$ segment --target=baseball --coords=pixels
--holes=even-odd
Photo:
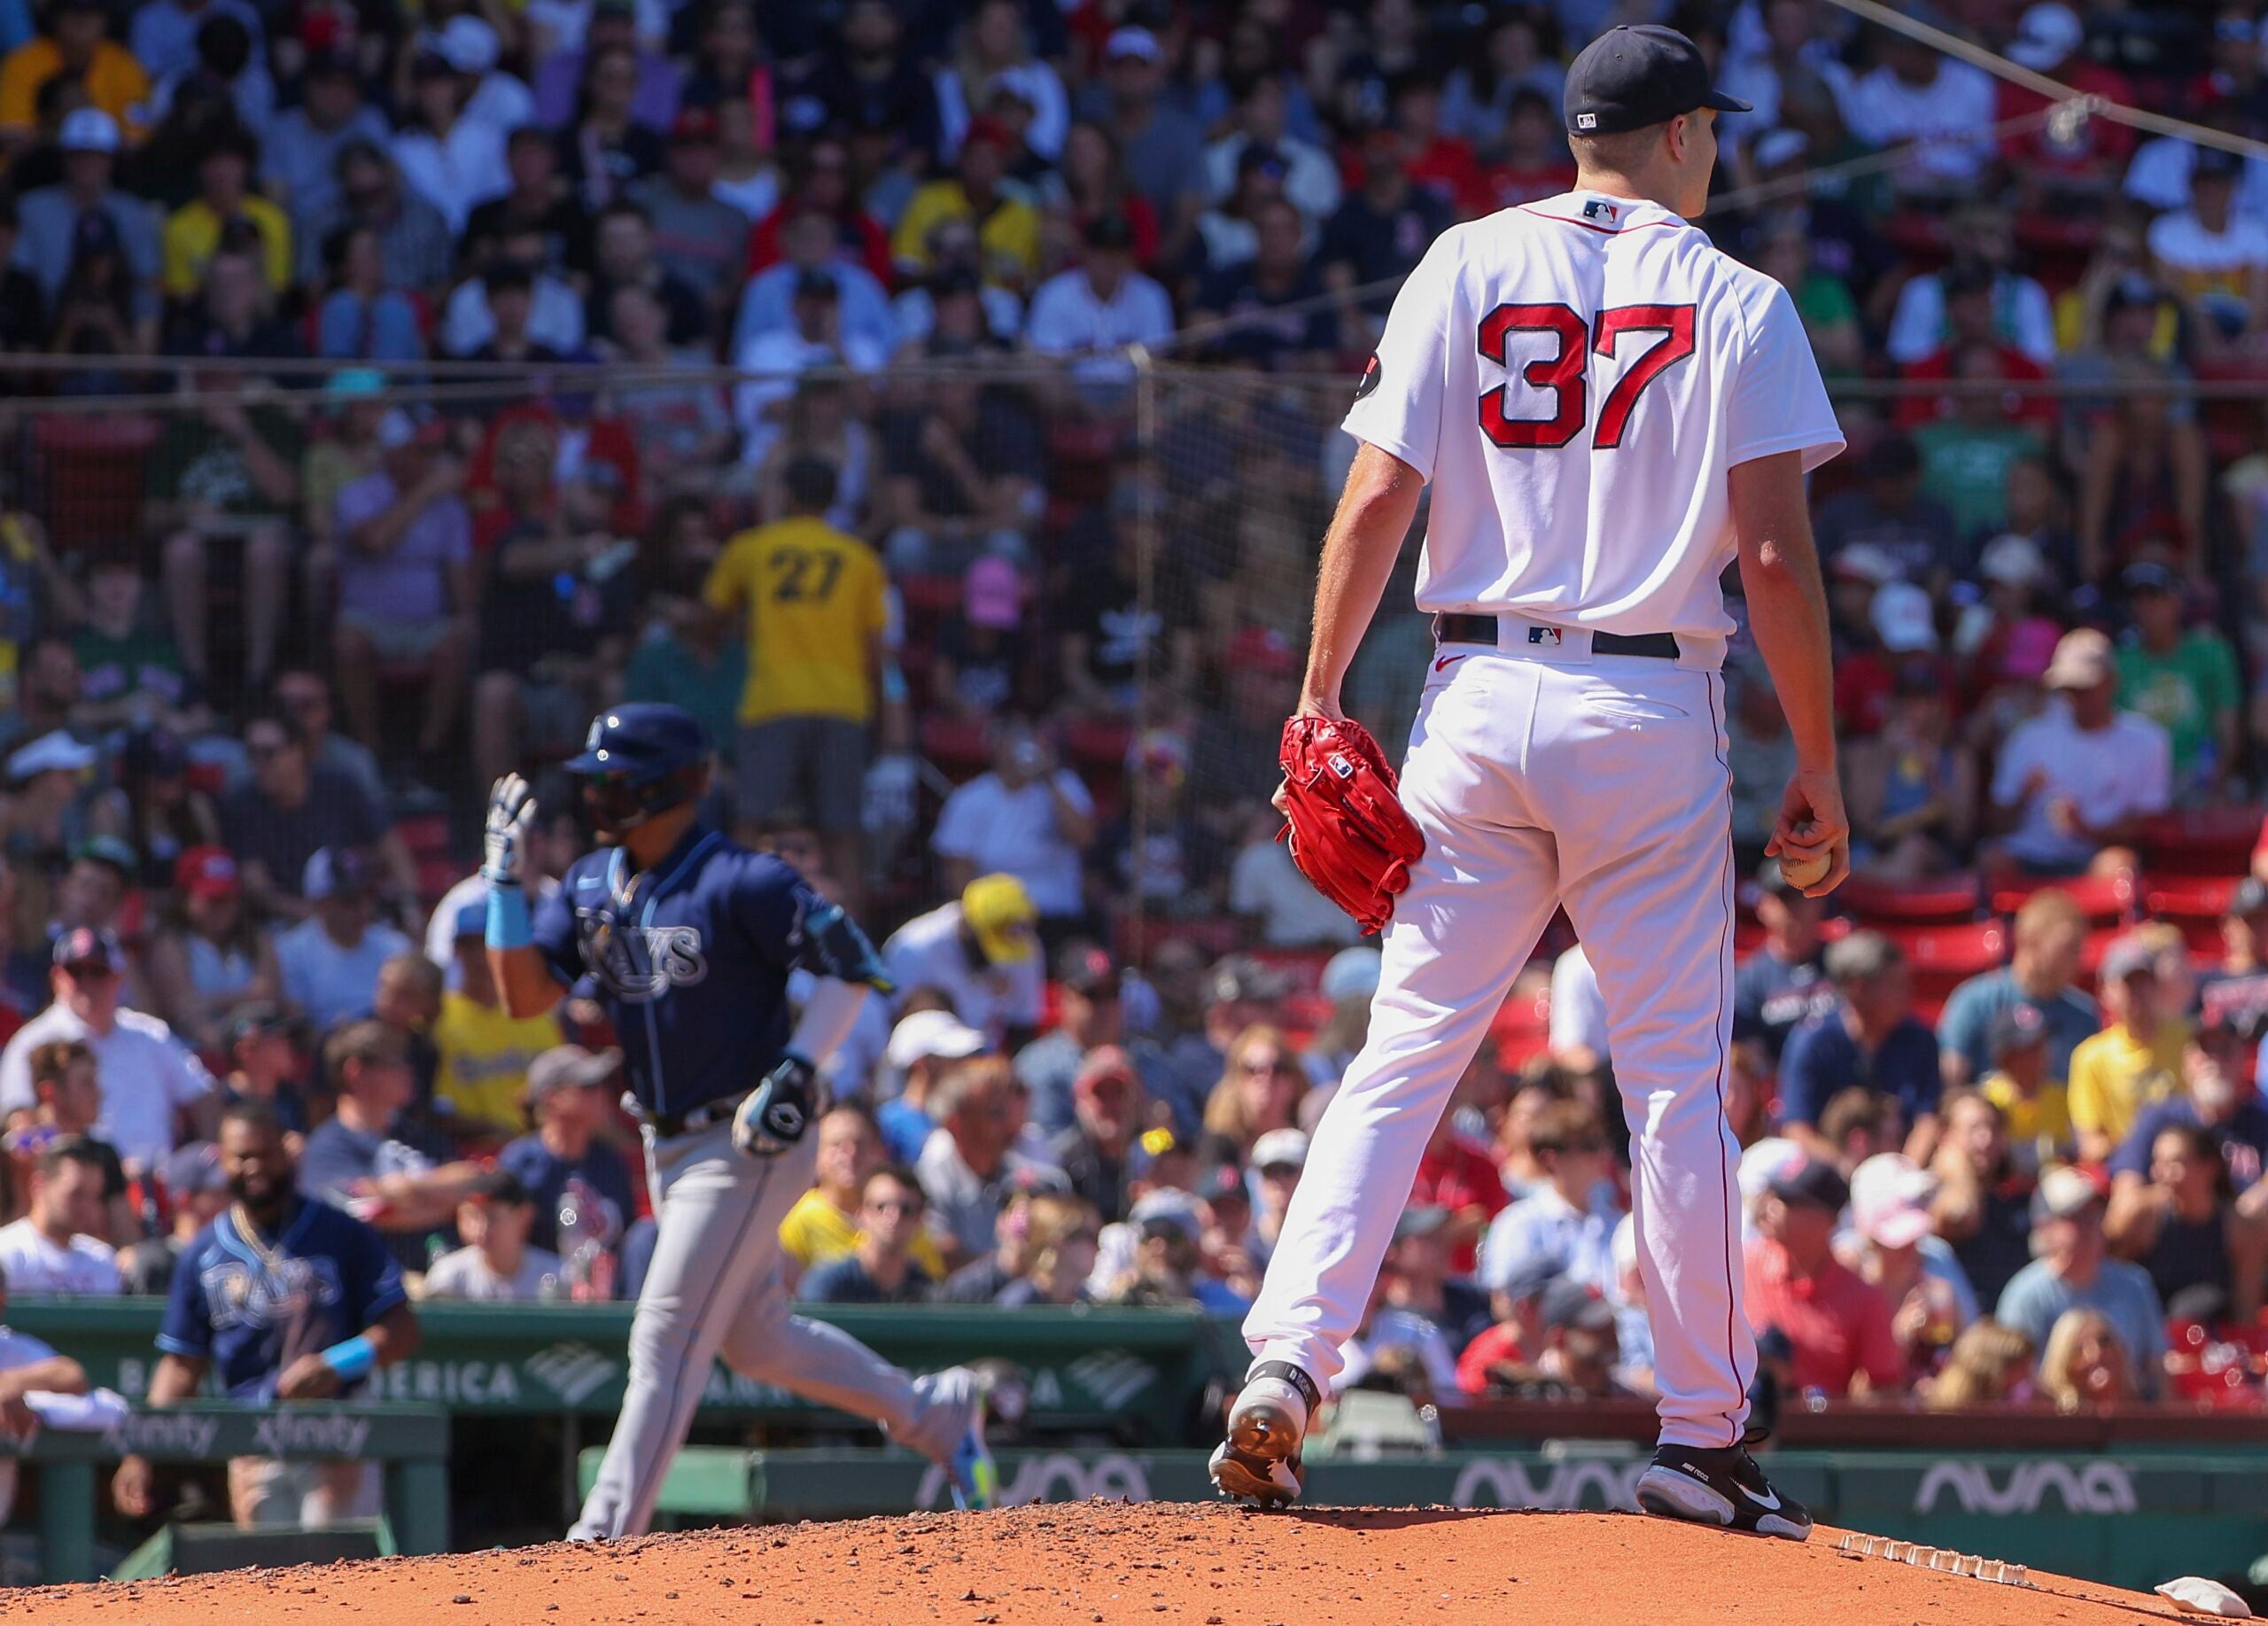
[[[1800,890],[1806,890],[1824,878],[1828,872],[1831,862],[1830,855],[1824,852],[1807,858],[1798,855],[1783,853],[1780,860],[1782,873],[1788,883]]]

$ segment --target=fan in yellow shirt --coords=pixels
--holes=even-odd
[[[13,142],[27,140],[37,132],[39,95],[50,80],[67,74],[76,79],[91,104],[124,127],[130,140],[138,140],[151,85],[143,66],[128,49],[105,38],[108,11],[98,0],[62,0],[51,9],[46,35],[35,36],[0,59],[0,137]]]
[[[778,1234],[793,1277],[851,1252],[859,1233],[855,1219],[866,1179],[887,1162],[884,1144],[873,1118],[861,1108],[847,1104],[835,1107],[817,1127],[816,1184],[799,1199],[781,1223]],[[923,1229],[909,1249],[909,1256],[936,1281],[943,1281],[946,1273],[936,1241]]]
[[[240,221],[249,226],[259,242],[259,261],[270,292],[280,295],[292,287],[293,273],[291,228],[286,215],[274,204],[248,190],[254,152],[248,137],[232,134],[214,137],[197,167],[200,194],[167,217],[161,237],[163,288],[169,298],[185,299],[198,292],[211,261],[219,253],[232,223]]]
[[[801,809],[825,842],[829,873],[842,881],[862,875],[858,846],[869,727],[875,714],[883,659],[887,575],[874,550],[826,522],[838,485],[835,466],[817,457],[797,457],[783,471],[788,516],[734,537],[720,555],[703,588],[704,602],[717,613],[743,615],[749,654],[748,680],[740,704],[737,792],[744,839],[757,839],[790,805]]]
[[[913,194],[892,234],[892,258],[904,274],[919,278],[929,270],[930,235],[941,222],[958,219],[974,222],[987,277],[1013,286],[1027,286],[1037,274],[1040,251],[1039,215],[1030,203],[1002,188],[1009,137],[1005,128],[990,119],[979,119],[972,124],[964,140],[955,175],[926,183]]]
[[[436,1109],[450,1116],[454,1131],[461,1136],[512,1138],[526,1130],[524,1102],[528,1069],[537,1056],[563,1042],[555,1012],[526,1019],[509,1016],[499,1001],[484,949],[485,900],[476,900],[459,910],[454,942],[461,987],[446,992],[431,1035],[439,1056],[434,1090]]]
[[[2131,1129],[2143,1108],[2168,1096],[2178,1087],[2191,1029],[2185,1018],[2167,1008],[2154,950],[2130,936],[2113,944],[2103,958],[2099,994],[2111,1023],[2075,1047],[2070,1065],[2069,1105],[2080,1161],[2097,1163],[2107,1159]]]
[[[2026,1001],[2011,1006],[1996,1018],[1987,1038],[1993,1068],[1977,1087],[2002,1113],[2010,1155],[2020,1167],[2034,1174],[2043,1166],[2070,1161],[2073,1140],[2067,1085],[2049,1076],[2050,1032],[2039,1007]]]

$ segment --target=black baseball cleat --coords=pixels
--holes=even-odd
[[[1803,1505],[1775,1490],[1743,1443],[1731,1448],[1659,1447],[1635,1488],[1640,1508],[1651,1514],[1801,1542],[1807,1539],[1814,1523]]]

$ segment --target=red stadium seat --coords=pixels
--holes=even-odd
[[[2051,889],[2063,891],[2078,903],[2091,922],[2104,925],[2132,922],[2134,915],[2139,890],[2138,878],[2132,870],[2122,870],[2109,875],[2067,878],[2030,877],[2003,882],[1992,887],[1992,907],[1996,914],[2013,914],[2035,894]]]
[[[2146,822],[2138,841],[2146,871],[2151,875],[2238,875],[2246,872],[2263,830],[2264,811],[2258,807],[2194,808],[2168,813]]]
[[[2240,880],[2234,876],[2170,876],[2149,885],[2144,897],[2148,915],[2178,926],[2193,953],[2217,954],[2222,947],[2221,922]]]
[[[2008,935],[2000,922],[1988,922],[1946,925],[1896,926],[1884,928],[1884,934],[1904,952],[1912,969],[1915,1000],[1942,1000],[1962,981],[2005,962]]]
[[[959,608],[962,601],[963,588],[961,578],[953,574],[907,573],[895,578],[909,621],[918,618],[934,620],[945,617]]]
[[[1896,924],[1953,924],[1975,921],[1980,908],[1980,890],[1975,875],[1965,874],[1956,876],[1922,882],[1892,883],[1855,877],[1845,883],[1834,894],[1834,901],[1852,915],[1868,926]]]
[[[1233,917],[1166,918],[1152,915],[1137,922],[1130,916],[1121,918],[1116,935],[1117,949],[1122,961],[1131,965],[1146,965],[1159,945],[1171,939],[1184,939],[1195,945],[1209,961],[1234,952],[1243,941],[1244,923]]]
[[[2242,877],[2239,875],[2207,876],[2179,875],[2151,880],[2144,897],[2149,915],[2172,920],[2199,917],[2217,921],[2225,914]]]
[[[1534,1056],[1546,1053],[1549,1047],[1550,999],[1547,993],[1531,997],[1518,996],[1506,999],[1490,1026],[1490,1037],[1495,1045],[1498,1066],[1505,1074],[1512,1074]]]
[[[33,421],[29,482],[43,499],[50,543],[59,556],[112,546],[141,533],[144,463],[162,429],[157,417],[140,413],[38,413]]]
[[[1323,947],[1297,949],[1262,947],[1250,951],[1254,959],[1286,977],[1294,998],[1310,997],[1318,994],[1323,970],[1337,951]]]
[[[982,773],[990,762],[990,744],[988,731],[983,722],[940,712],[924,720],[919,730],[921,753],[949,779],[958,783]]]

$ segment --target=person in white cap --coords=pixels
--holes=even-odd
[[[2171,762],[2169,737],[2158,723],[2116,706],[2117,674],[2110,640],[2098,630],[2082,627],[2062,638],[2041,682],[2052,697],[2045,710],[2014,730],[2003,747],[1992,785],[1992,806],[2007,833],[2002,851],[2027,873],[2066,876],[2131,867],[2136,860],[2132,845],[2142,820],[2165,811],[2170,804]]]
[[[81,107],[66,115],[56,135],[63,176],[59,183],[30,190],[19,198],[16,263],[30,269],[52,310],[74,259],[80,216],[92,210],[110,221],[134,284],[129,315],[138,338],[154,348],[159,313],[157,284],[160,266],[159,229],[156,214],[147,203],[112,186],[123,140],[118,120],[97,107]]]
[[[501,44],[493,26],[479,16],[463,12],[447,20],[434,43],[439,55],[471,82],[472,89],[462,110],[462,118],[488,124],[503,136],[536,121],[535,97],[519,78],[498,68]]]
[[[1126,25],[1111,33],[1104,44],[1100,84],[1089,87],[1082,109],[1083,116],[1103,126],[1119,147],[1123,172],[1132,188],[1155,208],[1167,244],[1177,245],[1196,216],[1204,175],[1203,135],[1194,121],[1162,97],[1168,70],[1161,41],[1148,28]]]
[[[478,60],[469,39],[460,35],[454,54],[447,47],[417,54],[411,69],[413,116],[395,136],[390,150],[408,184],[440,211],[453,232],[462,232],[474,206],[510,191],[511,180],[504,158],[505,131],[489,121],[470,116],[470,103],[479,80],[460,64]]]
[[[879,1108],[876,1118],[888,1152],[895,1161],[910,1165],[917,1160],[936,1124],[928,1109],[930,1093],[958,1064],[987,1052],[984,1034],[964,1023],[950,1010],[932,1008],[909,1012],[889,1033],[884,1055],[889,1070],[902,1080],[899,1093]]]
[[[1264,1269],[1279,1235],[1286,1210],[1306,1163],[1310,1139],[1302,1130],[1289,1128],[1268,1132],[1254,1142],[1249,1161],[1254,1191],[1251,1228],[1244,1245],[1256,1264]]]
[[[2044,121],[2004,137],[2003,152],[2025,191],[2043,193],[2042,204],[2081,205],[2107,198],[2137,146],[2133,128],[2113,120],[2091,118],[2069,125]],[[2024,10],[2006,54],[2020,66],[2046,75],[2082,94],[2100,96],[2115,104],[2131,106],[2136,98],[2133,85],[2124,74],[2091,58],[2085,51],[2085,27],[2076,10],[2061,0],[2041,0]],[[2003,122],[2046,112],[2048,97],[2030,87],[2005,82],[1998,85],[1996,119]]]
[[[1883,1153],[1862,1161],[1850,1177],[1852,1233],[1837,1241],[1851,1268],[1885,1295],[1892,1308],[1892,1333],[1907,1356],[1909,1371],[1918,1377],[1934,1370],[1958,1335],[1979,1313],[1975,1293],[1951,1248],[1935,1233],[1930,1205],[1938,1186],[1936,1178],[1900,1153]]]
[[[2163,1310],[2150,1276],[2140,1265],[2109,1257],[2103,1225],[2105,1205],[2101,1190],[2089,1175],[2073,1167],[2056,1167],[2044,1174],[2031,1201],[2031,1263],[2018,1272],[2000,1295],[1993,1317],[2043,1350],[2056,1322],[2071,1310],[2093,1310],[2107,1318],[2132,1362],[2142,1398],[2155,1399],[2161,1391],[2166,1342]]]

